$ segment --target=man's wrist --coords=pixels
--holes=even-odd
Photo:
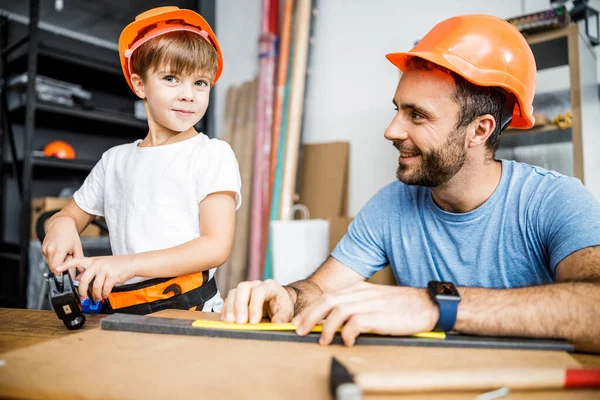
[[[427,315],[429,316],[429,321],[428,323],[429,331],[433,331],[440,317],[439,306],[431,297],[428,293],[426,289],[422,289],[423,293],[427,300],[428,304],[428,309],[429,311]]]
[[[294,310],[294,315],[296,314],[295,310],[295,306],[298,296],[298,294],[297,289],[290,285],[286,285],[288,286],[283,286],[283,287],[287,292],[289,294],[292,305],[292,307]]]

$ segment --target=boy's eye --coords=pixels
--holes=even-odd
[[[208,82],[203,80],[198,80],[200,81],[196,81],[196,85],[198,86],[205,87],[203,86],[208,86]]]
[[[168,75],[163,78],[166,82],[172,83],[176,82],[176,78],[175,77],[171,75]]]

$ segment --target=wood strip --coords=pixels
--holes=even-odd
[[[297,20],[294,38],[294,55],[292,75],[292,83],[288,126],[287,133],[285,160],[283,178],[280,212],[280,219],[286,220],[291,218],[290,211],[294,201],[294,194],[295,190],[302,117],[304,98],[304,93],[306,78],[306,68],[308,53],[309,36],[311,13],[311,0],[298,0],[297,15]]]

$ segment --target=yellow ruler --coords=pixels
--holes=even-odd
[[[192,326],[196,328],[213,329],[227,330],[246,331],[294,331],[297,329],[297,325],[290,323],[283,323],[261,322],[257,324],[247,324],[227,323],[222,321],[208,320],[197,320],[192,323]],[[445,340],[446,336],[444,332],[424,332],[410,335],[414,337]],[[322,332],[322,325],[318,323],[310,332]],[[338,332],[342,329],[341,327]]]

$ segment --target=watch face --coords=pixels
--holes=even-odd
[[[432,295],[440,299],[449,300],[460,300],[460,296],[456,288],[453,283],[449,282],[445,282],[431,281],[428,285],[428,289]]]

